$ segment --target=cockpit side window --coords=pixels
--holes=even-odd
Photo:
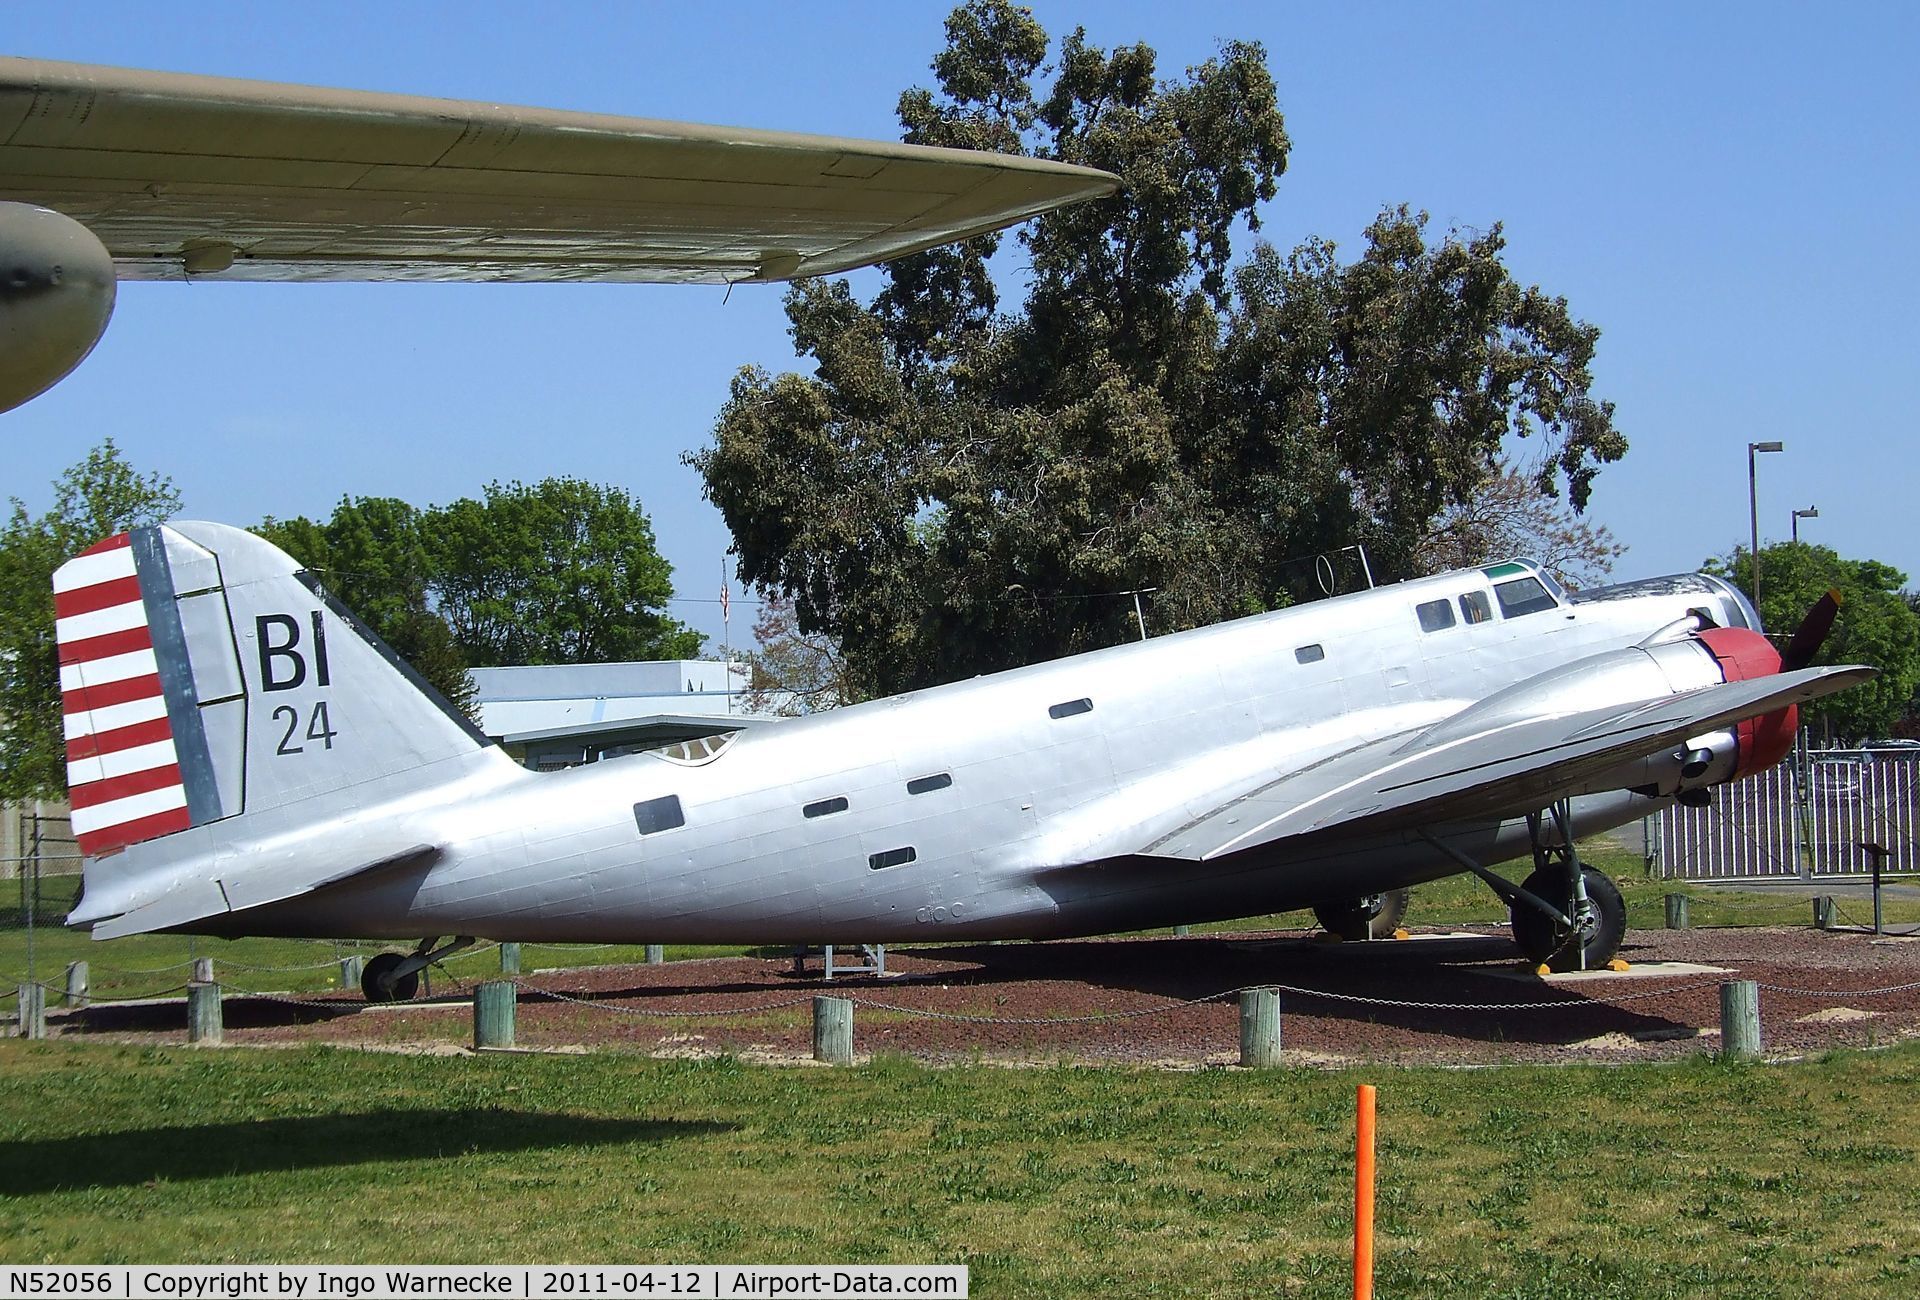
[[[1528,576],[1496,583],[1494,589],[1503,617],[1510,618],[1557,608],[1557,603],[1537,577]]]
[[[1462,594],[1459,598],[1459,603],[1463,620],[1469,625],[1490,622],[1493,616],[1490,598],[1485,592],[1473,591]]]

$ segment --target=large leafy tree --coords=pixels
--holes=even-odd
[[[1114,643],[1128,636],[1134,589],[1154,589],[1150,621],[1163,632],[1291,601],[1296,558],[1362,543],[1386,580],[1418,572],[1433,519],[1486,485],[1509,435],[1541,439],[1535,484],[1584,507],[1595,467],[1625,450],[1607,405],[1586,396],[1597,330],[1573,320],[1564,301],[1516,283],[1502,261],[1501,230],[1432,239],[1424,216],[1399,208],[1381,214],[1353,262],[1321,240],[1284,254],[1262,244],[1236,263],[1232,242],[1276,191],[1290,145],[1261,47],[1237,42],[1177,77],[1162,77],[1150,47],[1097,48],[1078,30],[1060,44],[1050,85],[1039,80],[1050,42],[1031,15],[1000,0],[977,0],[954,11],[933,67],[938,86],[904,93],[898,111],[908,141],[1018,152],[1110,169],[1126,182],[1119,194],[1037,219],[1019,232],[1029,270],[1020,310],[1003,310],[990,269],[997,236],[893,262],[877,297],[862,305],[843,282],[797,282],[786,299],[791,334],[812,375],[740,372],[709,447],[690,456],[734,532],[742,579],[791,596],[800,628],[835,638],[857,693],[898,690]]]
[[[672,593],[671,568],[657,550],[650,522],[638,502],[622,490],[569,478],[549,478],[533,485],[492,483],[478,500],[464,498],[434,511],[423,533],[437,605],[472,665],[545,664],[695,657],[703,644],[699,634],[661,612]]]
[[[169,478],[136,470],[109,437],[57,480],[52,508],[34,517],[17,498],[11,501],[10,516],[0,534],[0,799],[58,798],[66,787],[52,576],[59,565],[102,539],[133,528],[160,522],[178,510],[181,501]]]
[[[1809,706],[1808,715],[1839,740],[1857,741],[1888,736],[1908,712],[1920,683],[1920,617],[1901,590],[1906,575],[1880,561],[1847,559],[1828,547],[1789,541],[1762,548],[1760,612],[1764,626],[1777,637],[1790,636],[1820,597],[1831,589],[1840,595],[1841,607],[1829,637],[1813,662],[1817,665],[1861,663],[1881,669],[1877,678]],[[1707,561],[1706,569],[1726,575],[1751,596],[1752,568],[1749,549],[1737,546],[1730,554]]]
[[[433,606],[433,573],[425,537],[428,514],[395,498],[343,498],[325,524],[300,517],[265,521],[254,530],[319,575],[325,589],[354,613],[449,700],[471,713],[473,692],[467,659],[447,622]]]

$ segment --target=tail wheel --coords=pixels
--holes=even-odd
[[[419,988],[419,972],[414,971],[395,977],[393,973],[406,959],[404,954],[388,952],[373,957],[364,965],[361,982],[363,994],[369,1003],[405,1002],[413,999]]]
[[[1347,941],[1387,938],[1395,934],[1407,912],[1411,895],[1411,889],[1399,889],[1366,896],[1349,902],[1318,904],[1311,910],[1323,929]]]
[[[1601,871],[1583,866],[1582,873],[1589,906],[1584,916],[1575,918],[1576,926],[1571,932],[1529,905],[1510,906],[1510,923],[1514,939],[1529,961],[1558,972],[1603,969],[1617,955],[1626,931],[1626,912],[1622,896],[1613,881]],[[1568,873],[1558,867],[1532,872],[1521,887],[1565,914],[1570,914],[1574,906]]]

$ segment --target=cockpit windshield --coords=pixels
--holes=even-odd
[[[731,744],[737,733],[729,732],[680,742],[650,751],[665,759],[683,765],[694,766],[713,761]]]
[[[1493,582],[1495,596],[1503,617],[1513,618],[1557,608],[1569,598],[1563,586],[1549,574],[1530,561],[1516,561],[1487,567],[1481,571]]]

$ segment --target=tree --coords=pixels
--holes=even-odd
[[[343,498],[325,525],[298,516],[287,520],[267,519],[254,530],[320,576],[325,590],[355,614],[441,694],[470,715],[474,712],[474,689],[467,662],[448,622],[433,608],[431,559],[424,538],[429,516],[397,498]]]
[[[438,611],[446,618],[462,651],[473,666],[693,658],[702,650],[702,636],[660,611],[672,593],[671,568],[657,551],[650,523],[637,502],[624,491],[569,478],[550,478],[533,485],[491,483],[480,501],[464,498],[430,513],[421,530]]]
[[[57,480],[51,510],[32,518],[21,501],[12,498],[10,517],[0,535],[0,799],[57,798],[67,789],[52,577],[56,568],[98,541],[134,528],[159,523],[179,510],[180,498],[168,477],[137,472],[109,437]]]
[[[1906,575],[1878,561],[1845,559],[1829,547],[1787,541],[1763,548],[1761,560],[1762,591],[1759,609],[1764,626],[1776,637],[1788,637],[1827,590],[1838,591],[1842,604],[1830,635],[1813,662],[1817,665],[1863,663],[1880,669],[1879,677],[1809,706],[1808,716],[1820,716],[1836,737],[1856,741],[1888,735],[1907,712],[1920,685],[1920,617],[1900,592]],[[1743,546],[1708,562],[1702,567],[1727,577],[1752,596],[1751,553]]]
[[[1625,550],[1606,527],[1586,522],[1562,499],[1539,489],[1536,474],[1523,473],[1503,459],[1478,491],[1463,504],[1446,508],[1433,522],[1417,554],[1422,571],[1434,573],[1520,557],[1536,560],[1574,591],[1602,581]]]
[[[752,684],[743,701],[748,712],[797,716],[852,703],[859,699],[834,639],[823,633],[801,631],[791,599],[778,593],[764,593],[753,630],[759,648],[747,656],[752,672]]]
[[[933,89],[908,90],[898,109],[909,142],[997,149],[1107,168],[1125,180],[1120,194],[1042,217],[1020,230],[1031,272],[1021,309],[1002,313],[988,265],[995,236],[906,258],[883,269],[885,288],[863,306],[843,282],[798,281],[785,300],[792,338],[813,375],[739,372],[708,447],[689,456],[733,532],[743,580],[792,597],[800,631],[832,636],[861,695],[900,690],[1117,643],[1130,635],[1132,590],[1155,587],[1150,618],[1161,631],[1196,626],[1294,600],[1298,558],[1364,542],[1384,581],[1417,573],[1434,518],[1482,488],[1508,435],[1544,441],[1535,482],[1583,509],[1596,466],[1625,451],[1608,406],[1586,396],[1597,330],[1573,320],[1564,301],[1516,283],[1501,261],[1501,231],[1429,241],[1424,216],[1393,208],[1373,223],[1359,259],[1343,264],[1324,240],[1283,255],[1264,244],[1236,265],[1231,241],[1275,192],[1290,146],[1262,48],[1237,41],[1178,78],[1161,78],[1150,47],[1096,48],[1077,30],[1061,44],[1051,85],[1037,84],[1049,41],[1031,15],[1000,0],[974,0],[951,14]]]

